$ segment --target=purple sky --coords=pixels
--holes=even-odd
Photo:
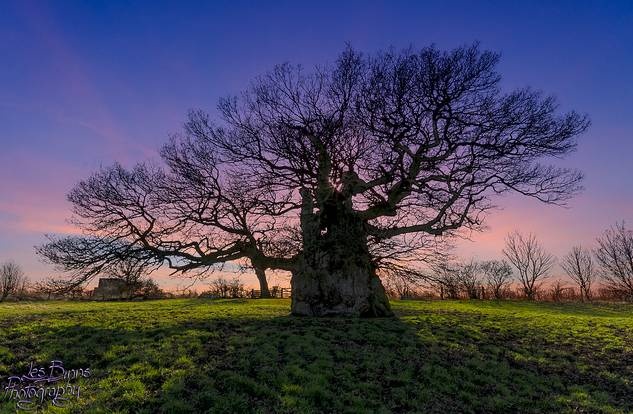
[[[366,53],[389,47],[424,46],[433,43],[445,49],[479,40],[483,48],[502,52],[501,70],[506,88],[529,86],[557,96],[563,110],[572,109],[590,114],[593,125],[581,139],[578,151],[563,162],[586,172],[586,191],[563,209],[516,197],[498,200],[503,210],[493,213],[488,220],[490,230],[458,246],[464,256],[499,257],[504,235],[512,229],[535,232],[552,252],[560,256],[576,243],[590,244],[605,227],[623,220],[633,226],[633,1],[590,2],[430,2],[313,2],[302,6],[295,2],[219,2],[132,2],[40,2],[0,1],[0,231],[0,261],[12,259],[20,263],[33,280],[49,275],[51,268],[39,262],[32,247],[42,242],[44,233],[72,232],[64,220],[70,216],[65,194],[79,180],[100,166],[117,160],[127,165],[153,157],[170,132],[177,132],[189,108],[201,108],[213,113],[218,97],[240,92],[253,77],[282,62],[302,63],[306,67],[333,61],[347,42]]]

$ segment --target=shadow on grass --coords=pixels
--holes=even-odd
[[[68,367],[90,367],[94,373],[78,403],[67,408],[68,412],[228,412],[426,412],[625,412],[633,410],[631,382],[631,355],[590,354],[604,351],[589,341],[563,344],[552,342],[544,332],[533,332],[530,326],[512,326],[508,319],[496,319],[492,316],[425,312],[411,318],[369,319],[269,317],[214,317],[175,321],[144,314],[145,320],[127,315],[123,321],[111,315],[98,324],[41,323],[29,329],[22,327],[1,337],[0,345],[12,351],[0,355],[0,376],[7,374],[8,368],[22,372],[32,357],[41,362],[59,358]],[[4,403],[2,412],[12,412],[13,406]]]

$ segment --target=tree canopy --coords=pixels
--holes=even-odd
[[[582,173],[547,163],[574,151],[577,136],[589,127],[588,118],[575,112],[559,113],[555,99],[528,88],[503,92],[496,67],[500,56],[474,45],[446,51],[431,47],[364,55],[348,47],[333,64],[309,70],[284,63],[258,78],[240,95],[219,100],[217,120],[200,110],[190,112],[182,132],[174,135],[161,151],[160,163],[142,163],[128,170],[117,164],[100,170],[78,184],[69,194],[76,224],[86,233],[82,236],[52,237],[37,252],[81,281],[131,258],[149,267],[168,266],[176,272],[200,272],[228,262],[243,261],[264,276],[266,268],[292,271],[293,313],[315,315],[332,313],[382,315],[391,312],[377,274],[381,266],[398,265],[416,257],[462,228],[479,229],[497,194],[515,192],[552,204],[562,204],[581,189]]]

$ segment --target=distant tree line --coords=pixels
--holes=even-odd
[[[239,278],[235,277],[230,280],[222,277],[218,277],[209,283],[209,288],[201,293],[199,296],[209,298],[243,298],[247,297],[247,290]]]
[[[572,300],[616,300],[633,302],[633,232],[622,223],[605,230],[596,240],[596,245],[592,248],[577,245],[572,247],[569,252],[559,259],[547,251],[533,234],[523,234],[516,231],[507,235],[502,260],[462,261],[451,261],[442,256],[430,266],[429,271],[425,273],[395,266],[381,275],[388,294],[393,298],[485,299]],[[220,277],[211,281],[206,290],[199,294],[192,290],[174,294],[164,292],[153,279],[149,278],[144,268],[133,262],[122,262],[107,276],[124,280],[129,288],[129,298],[199,297],[222,298],[245,298],[254,297],[252,290],[246,288],[239,278],[227,279]],[[19,265],[11,261],[0,263],[0,301],[34,299],[90,299],[91,290],[80,284],[71,284],[68,280],[51,277],[31,283]],[[552,270],[558,262],[567,279],[567,283],[560,279],[552,280]],[[271,296],[276,297],[279,287],[272,287]]]
[[[174,293],[163,291],[156,282],[147,275],[144,268],[130,261],[119,263],[106,277],[124,280],[126,296],[120,299],[150,299],[173,298],[221,298],[226,299],[262,297],[261,291],[256,291],[246,288],[243,282],[237,277],[230,279],[219,277],[210,281],[207,289],[199,293],[190,287],[179,290]],[[31,283],[25,275],[21,267],[13,261],[0,264],[0,302],[7,300],[49,300],[56,299],[79,300],[92,298],[92,289],[82,284],[69,283],[68,279],[51,277]],[[269,293],[270,297],[280,297],[282,288],[278,286],[272,286]],[[258,293],[255,297],[254,292]]]
[[[90,299],[92,290],[81,284],[69,283],[67,279],[51,277],[32,282],[26,277],[21,267],[13,261],[8,261],[0,264],[0,302],[7,300],[22,300],[81,299]],[[126,287],[127,299],[156,299],[168,296],[153,279],[149,278],[141,267],[137,267],[129,263],[120,263],[116,271],[106,276],[123,280]]]
[[[249,298],[282,298],[285,291],[289,291],[289,289],[278,286],[274,286],[270,287],[269,291],[265,294],[260,290],[251,289],[247,288],[241,280],[237,276],[230,279],[225,278],[220,276],[212,280],[208,284],[208,288],[196,296],[201,298],[224,299]],[[286,292],[286,298],[288,297]]]
[[[387,291],[391,297],[404,298],[433,297],[443,299],[489,299],[568,300],[610,300],[633,301],[633,231],[626,228],[625,224],[617,224],[602,233],[596,240],[596,246],[592,248],[576,245],[559,260],[545,249],[533,234],[523,234],[516,231],[507,235],[503,252],[504,260],[471,261],[466,262],[442,260],[431,266],[427,273],[390,272],[383,274]],[[558,262],[571,286],[559,279],[552,280],[552,270]]]

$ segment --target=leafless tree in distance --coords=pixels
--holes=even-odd
[[[503,260],[489,260],[481,263],[482,272],[491,296],[495,299],[499,300],[504,298],[506,290],[507,290],[512,280],[512,270],[510,264]]]
[[[129,255],[154,267],[166,265],[180,274],[203,273],[223,263],[246,260],[261,276],[266,269],[291,271],[293,315],[321,315],[344,314],[374,316],[392,315],[379,275],[381,260],[374,253],[382,246],[422,249],[436,238],[455,236],[460,229],[478,229],[496,194],[515,192],[552,204],[562,204],[580,189],[581,173],[549,164],[548,160],[557,159],[576,149],[576,137],[590,126],[587,118],[575,112],[559,113],[555,100],[529,89],[502,92],[497,65],[500,56],[474,45],[445,52],[433,47],[364,55],[348,47],[333,64],[310,71],[285,63],[259,78],[239,96],[220,100],[218,120],[200,111],[191,111],[183,132],[174,136],[161,153],[164,167],[142,164],[129,171],[118,165],[104,169],[76,186],[69,196],[77,223],[90,236],[52,239],[37,251],[52,263],[77,275],[93,275]]]
[[[21,267],[14,262],[9,261],[1,264],[0,267],[0,302],[4,301],[8,297],[17,293],[26,284],[27,280]]]
[[[483,288],[481,274],[481,268],[480,264],[474,260],[470,260],[470,262],[460,264],[457,274],[458,276],[461,288],[468,298],[469,299],[483,299],[483,294],[482,290]]]
[[[421,280],[424,280],[414,273],[412,274],[408,268],[389,267],[385,269],[382,269],[380,277],[383,284],[388,294],[399,299],[406,299],[412,297],[416,292],[420,285]]]
[[[431,276],[429,278],[430,285],[437,291],[441,299],[458,299],[462,290],[462,287],[460,271],[461,265],[456,262],[447,262],[443,263],[439,263],[433,267]]]
[[[551,300],[555,302],[559,302],[563,300],[565,296],[565,291],[571,291],[571,288],[567,287],[561,280],[557,280],[551,284],[549,291]]]
[[[596,258],[601,268],[601,274],[604,284],[612,291],[618,295],[630,301],[633,301],[633,232],[625,227],[624,223],[620,223],[606,230],[597,240]]]
[[[542,282],[548,275],[555,262],[555,257],[546,251],[533,234],[523,235],[516,231],[507,235],[505,248],[503,249],[503,253],[510,262],[518,271],[520,281],[526,298],[533,300]]]
[[[83,297],[87,293],[84,284],[75,284],[71,283],[65,278],[64,278],[50,276],[38,281],[33,284],[33,292],[36,296],[49,300],[53,298],[69,298],[74,299]]]
[[[574,246],[568,254],[562,258],[561,266],[568,276],[578,285],[581,301],[591,300],[591,289],[593,281],[595,277],[595,269],[591,251],[583,248],[580,246]]]

